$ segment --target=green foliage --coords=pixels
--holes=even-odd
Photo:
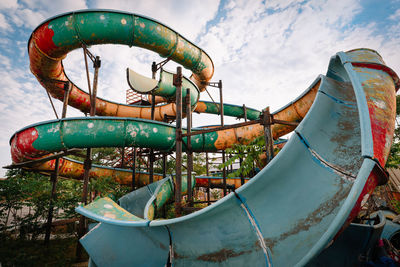
[[[112,177],[103,177],[105,178],[95,179],[91,179],[90,184],[90,191],[95,192],[96,192],[99,197],[106,197],[106,196],[111,198],[115,201],[117,200],[121,197],[129,192],[130,192],[130,187],[121,185],[115,181]]]
[[[0,181],[0,229],[4,231],[11,229],[20,230],[19,234],[21,238],[26,238],[27,233],[32,234],[30,239],[35,239],[39,234],[43,233],[43,225],[47,220],[48,212],[50,204],[51,186],[50,178],[41,174],[17,169],[7,171],[6,180]],[[78,216],[75,211],[81,200],[82,185],[82,181],[59,178],[57,184],[56,198],[53,204],[54,209],[53,220],[73,218]],[[109,196],[115,200],[130,191],[129,187],[122,186],[116,182],[110,177],[106,177],[101,179],[92,179],[89,184],[89,192],[95,192],[99,196]],[[20,211],[25,211],[22,215]]]
[[[400,95],[397,95],[396,98],[396,125],[393,142],[390,152],[389,157],[386,164],[386,168],[398,168],[400,164],[400,129],[398,121],[398,116],[400,116]]]
[[[193,153],[193,172],[195,172],[197,176],[198,175],[202,175],[206,173],[205,157],[204,153]],[[166,163],[166,173],[170,175],[174,174],[176,171],[176,159],[170,156],[169,156]],[[154,163],[154,172],[157,173],[162,173],[163,171],[162,162],[162,158]],[[187,163],[187,155],[183,153],[182,160],[182,165],[185,167],[182,167],[184,173],[186,171]]]
[[[242,160],[241,167],[232,173],[229,174],[228,177],[233,177],[242,175],[245,177],[249,175],[254,169],[254,165],[262,165],[260,158],[261,154],[265,152],[265,140],[263,135],[251,141],[248,145],[236,144],[231,147],[231,148],[226,150],[227,154],[232,153],[233,156],[224,163],[218,166],[219,169],[223,169],[223,167],[227,167],[232,164],[236,161],[240,159]]]

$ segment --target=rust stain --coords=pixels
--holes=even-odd
[[[264,241],[269,248],[272,252],[275,245],[291,236],[303,231],[307,231],[313,226],[320,223],[325,217],[334,211],[334,209],[338,207],[339,202],[343,200],[347,196],[350,191],[351,187],[344,187],[344,181],[341,179],[339,180],[340,186],[334,196],[328,200],[324,202],[315,210],[309,214],[306,218],[298,220],[296,224],[289,231],[282,233],[279,237],[273,238],[264,238]]]
[[[229,258],[237,257],[244,254],[248,253],[252,253],[251,252],[250,250],[238,252],[236,252],[231,249],[222,249],[218,251],[213,253],[204,254],[198,257],[197,256],[197,260],[212,262],[221,262],[225,261]]]

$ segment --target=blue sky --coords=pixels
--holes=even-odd
[[[95,0],[91,1],[77,0],[73,1],[67,0],[0,0],[0,7],[0,167],[11,163],[8,140],[13,133],[26,125],[54,118],[46,93],[30,72],[27,54],[27,42],[33,29],[44,20],[61,13],[75,10],[100,8],[122,10],[145,15],[156,19],[168,25],[204,49],[213,59],[215,66],[214,80],[224,80],[224,102],[262,109],[269,105],[274,110],[293,99],[308,87],[318,75],[326,73],[329,58],[338,52],[363,47],[375,49],[382,55],[388,66],[400,74],[400,0],[308,0],[275,0],[271,1],[237,0],[217,1],[213,0],[189,1],[166,0],[162,1],[145,0]],[[157,55],[139,48],[107,45],[92,47],[91,51],[102,58],[99,81],[99,96],[124,103],[126,86],[125,69],[129,67],[145,75],[150,76],[150,62],[162,60]],[[64,61],[67,74],[75,83],[85,88],[86,82],[82,55],[82,51],[73,51]],[[194,125],[200,125],[219,123],[219,117],[204,114],[194,116]],[[71,107],[68,111],[68,116],[83,116]],[[168,62],[167,69],[174,70],[176,65]],[[61,103],[55,99],[56,108],[60,113]],[[214,98],[218,100],[218,92],[211,90]],[[208,100],[206,93],[200,98]],[[0,177],[4,174],[4,170],[0,170]],[[226,119],[232,123],[235,119]]]

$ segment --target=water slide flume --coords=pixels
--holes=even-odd
[[[107,198],[77,209],[78,212],[102,222],[80,240],[97,266],[149,265],[164,266],[169,259],[176,266],[241,266],[250,263],[254,266],[281,266],[304,265],[328,244],[341,228],[357,215],[361,204],[385,178],[382,169],[387,159],[394,132],[395,106],[395,94],[400,84],[396,74],[386,66],[381,57],[374,50],[360,49],[337,54],[331,59],[326,76],[319,76],[306,92],[296,100],[275,113],[276,120],[299,121],[305,117],[280,153],[257,175],[246,184],[216,203],[200,211],[172,220],[152,220],[159,196],[164,196],[161,184],[147,200],[141,218],[127,211],[133,203],[126,201],[125,210]],[[192,79],[201,92],[213,73],[212,60],[201,50],[165,26],[153,20],[132,14],[110,11],[82,11],[59,16],[44,23],[35,30],[29,42],[29,52],[32,71],[53,96],[63,99],[63,91],[52,79],[67,80],[60,61],[68,52],[85,44],[113,43],[140,46],[157,52],[164,57],[169,57],[193,72]],[[85,147],[142,145],[164,150],[174,147],[174,130],[171,126],[152,121],[127,118],[73,118],[37,124],[17,132],[11,140],[13,162],[19,162],[71,147]],[[262,126],[254,125],[233,130],[226,130],[193,138],[192,145],[195,150],[210,151],[226,148],[234,143],[249,140],[263,133]],[[150,109],[126,106],[99,99],[97,105],[98,115],[150,118]],[[71,105],[85,111],[89,110],[89,96],[74,85],[70,97]],[[156,120],[162,120],[163,115],[173,115],[173,104],[157,105]],[[293,126],[274,125],[274,138],[293,130]]]

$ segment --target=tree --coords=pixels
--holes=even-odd
[[[393,143],[390,152],[389,157],[386,163],[386,167],[389,168],[398,168],[400,164],[400,126],[398,122],[398,118],[400,115],[400,95],[397,95],[396,98],[396,126],[394,134]]]

